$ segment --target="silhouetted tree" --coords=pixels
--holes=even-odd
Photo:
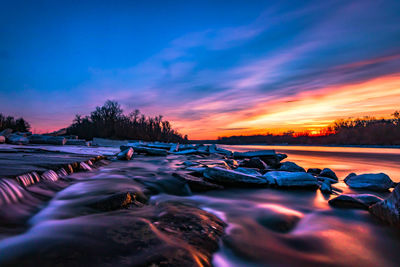
[[[77,135],[81,138],[89,140],[95,137],[122,139],[129,139],[151,141],[180,142],[186,142],[187,138],[183,138],[181,134],[171,128],[170,122],[164,120],[161,115],[154,117],[147,117],[138,110],[137,109],[125,116],[121,107],[117,102],[108,100],[102,107],[96,107],[95,111],[91,112],[90,116],[83,117],[80,115],[76,115],[72,123],[67,129],[67,134]]]
[[[15,120],[14,117],[10,116],[5,117],[4,115],[0,113],[0,131],[1,131],[8,128],[12,129],[14,131],[24,132],[28,132],[30,129],[30,124],[22,118],[19,118]]]

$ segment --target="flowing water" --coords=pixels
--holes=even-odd
[[[0,241],[0,259],[24,257],[40,251],[41,246],[59,246],[61,242],[79,247],[86,243],[88,248],[84,253],[84,257],[88,258],[107,253],[107,242],[99,237],[115,225],[118,225],[128,218],[124,212],[111,212],[88,214],[86,203],[110,193],[139,190],[151,196],[149,200],[150,206],[169,201],[176,201],[197,206],[206,211],[212,213],[227,223],[226,234],[220,242],[220,249],[213,255],[212,262],[215,266],[360,266],[397,266],[400,259],[400,232],[384,225],[364,210],[331,208],[327,202],[332,196],[323,195],[320,191],[264,189],[230,189],[211,191],[204,193],[191,193],[188,187],[173,178],[172,173],[183,171],[182,162],[186,160],[198,161],[203,159],[197,156],[180,156],[170,155],[166,157],[153,157],[137,156],[130,162],[115,161],[94,171],[70,175],[68,179],[73,181],[72,185],[65,181],[57,181],[59,186],[55,189],[34,188],[31,192],[42,193],[44,189],[49,196],[50,201],[41,201],[34,195],[29,196],[15,208],[16,218],[27,218],[26,223],[16,230],[4,229]],[[288,159],[304,167],[332,168],[342,180],[348,173],[385,172],[395,181],[400,181],[399,159],[400,153],[398,149],[279,146],[272,148],[289,155]],[[271,148],[264,146],[223,146],[234,151],[245,151]],[[336,186],[345,193],[355,193],[341,182]],[[89,229],[100,229],[96,234],[98,239],[86,236]],[[39,209],[30,208],[36,201],[40,205]],[[385,198],[389,193],[373,193]],[[81,252],[77,251],[72,257],[79,257]],[[142,211],[134,216],[145,216]],[[133,263],[124,257],[128,265]]]

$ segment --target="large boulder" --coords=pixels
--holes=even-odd
[[[345,182],[350,188],[355,189],[361,189],[377,191],[387,191],[391,188],[395,186],[395,183],[391,180],[389,176],[383,173],[379,173],[375,174],[367,174],[355,175],[346,177]]]
[[[318,188],[319,186],[318,181],[315,177],[310,174],[303,172],[297,172],[275,171],[270,171],[272,172],[268,172],[262,177],[265,177],[267,181],[270,185],[274,185],[280,187],[301,187]]]
[[[207,178],[219,184],[235,186],[238,185],[265,185],[267,184],[266,180],[262,177],[253,176],[253,175],[246,174],[232,170],[228,170],[223,168],[217,167],[212,167],[206,169],[203,174]]]
[[[400,185],[397,185],[395,189],[393,191],[388,198],[371,206],[369,209],[370,212],[381,220],[393,226],[400,227]]]
[[[328,202],[331,206],[345,208],[354,208],[367,209],[372,205],[378,202],[382,201],[382,199],[374,195],[370,194],[343,194],[330,200]]]
[[[333,179],[337,181],[338,181],[338,178],[334,171],[332,171],[332,170],[328,168],[324,168],[319,174],[320,177],[325,177]]]
[[[305,169],[293,162],[287,161],[282,163],[278,170],[280,171],[295,172],[305,172]]]

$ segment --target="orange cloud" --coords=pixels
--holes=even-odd
[[[251,108],[237,112],[213,114],[206,118],[195,121],[189,119],[171,118],[175,125],[183,132],[188,134],[191,139],[213,139],[217,137],[238,134],[253,134],[269,132],[280,132],[288,130],[302,131],[306,130],[315,131],[325,127],[337,119],[342,118],[371,115],[372,116],[387,116],[400,107],[400,74],[384,76],[359,83],[328,87],[310,91],[304,91],[295,95],[284,97],[271,101],[266,101]],[[214,108],[222,104],[223,100],[217,103],[213,102],[208,105],[202,104],[201,109]]]

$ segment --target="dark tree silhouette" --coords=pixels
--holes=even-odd
[[[124,116],[121,106],[117,102],[108,100],[102,107],[96,107],[95,111],[91,112],[90,116],[84,116],[77,114],[75,117],[72,124],[67,129],[67,134],[77,135],[81,138],[89,140],[95,137],[119,139],[125,139],[151,141],[178,142],[186,142],[187,140],[175,130],[171,128],[171,124],[167,121],[163,120],[163,116],[147,117],[136,110]]]
[[[0,113],[0,131],[1,131],[8,128],[12,129],[13,131],[24,132],[28,132],[30,129],[30,124],[22,118],[19,118],[15,120],[14,117],[10,116],[5,117],[4,115]]]

